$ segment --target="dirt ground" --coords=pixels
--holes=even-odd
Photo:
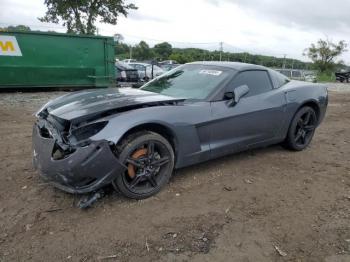
[[[278,146],[241,153],[176,171],[170,183],[155,197],[140,201],[126,199],[114,193],[110,194],[89,210],[83,211],[74,207],[79,198],[62,192],[42,182],[31,166],[31,130],[34,119],[33,112],[49,99],[63,93],[24,93],[0,94],[0,261],[201,261],[263,261],[350,262],[350,91],[330,91],[329,109],[325,120],[318,130],[310,147],[306,150],[298,153],[287,151]]]

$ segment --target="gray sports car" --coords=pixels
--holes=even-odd
[[[85,90],[65,95],[49,102],[36,114],[37,120],[33,129],[33,161],[41,176],[60,189],[72,193],[83,193],[94,192],[103,187],[110,184],[127,197],[141,199],[156,194],[168,181],[174,168],[180,168],[244,150],[280,143],[290,149],[298,151],[306,148],[312,140],[315,130],[324,117],[328,101],[327,88],[321,85],[290,80],[277,72],[261,66],[240,63],[218,62],[195,62],[178,67],[151,81],[138,89],[115,89]]]

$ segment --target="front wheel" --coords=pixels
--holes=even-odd
[[[306,148],[310,143],[313,137],[315,130],[317,126],[317,116],[314,109],[310,107],[306,106],[300,109],[295,115],[290,125],[286,139],[284,144],[288,148],[295,151],[300,151]]]
[[[147,198],[159,192],[164,185],[169,181],[174,167],[174,153],[172,147],[166,139],[160,135],[152,132],[144,131],[131,135],[123,141],[119,147],[119,159],[127,168],[124,172],[115,179],[112,183],[116,190],[117,190],[127,197],[135,199],[142,199]]]

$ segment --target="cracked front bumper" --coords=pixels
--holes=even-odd
[[[125,170],[125,167],[120,163],[111,150],[108,141],[93,141],[87,146],[83,147],[79,147],[72,153],[64,159],[56,160],[52,159],[52,153],[55,143],[54,138],[46,138],[41,136],[38,126],[35,124],[33,128],[33,162],[34,166],[39,172],[42,178],[54,186],[66,192],[80,194],[89,193],[109,184],[119,175]]]

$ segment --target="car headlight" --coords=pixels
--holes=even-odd
[[[97,122],[90,124],[85,125],[73,130],[71,133],[70,140],[74,139],[73,140],[73,142],[78,142],[86,140],[95,135],[99,132],[107,125],[108,121],[99,121],[101,122]]]

